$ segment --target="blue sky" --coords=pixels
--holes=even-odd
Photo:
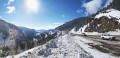
[[[112,2],[112,0],[0,0],[0,18],[1,18],[6,21],[18,26],[21,26],[33,29],[52,29],[64,23],[72,20],[76,18],[83,17],[87,16],[88,15],[96,13],[96,11],[108,5],[109,5],[110,2]]]

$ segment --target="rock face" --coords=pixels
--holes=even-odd
[[[97,32],[102,33],[111,31],[115,31],[116,29],[120,29],[120,24],[117,20],[116,22],[116,18],[112,18],[110,19],[107,17],[103,16],[103,17],[98,18],[100,19],[95,19],[89,23],[89,26],[84,30],[87,32]]]
[[[103,33],[111,31],[116,31],[117,29],[120,30],[120,15],[119,17],[120,13],[120,9],[119,4],[120,4],[120,0],[114,0],[112,1],[114,2],[110,3],[111,4],[106,7],[100,10],[95,14],[90,17],[91,18],[92,16],[92,19],[87,19],[89,20],[88,24],[89,24],[85,30],[85,32],[96,32]]]

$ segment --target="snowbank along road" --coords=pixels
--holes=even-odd
[[[31,58],[120,58],[119,56],[120,52],[119,49],[120,51],[120,46],[119,39],[115,41],[104,40],[100,39],[100,36],[90,36],[84,37],[76,34],[72,35],[70,34],[66,34],[68,35],[64,35],[59,37],[55,39],[50,40],[50,41],[45,44],[41,46],[39,46],[24,52],[20,54],[13,56],[16,58],[26,58],[24,57]],[[11,58],[11,56],[6,57],[9,58]],[[119,37],[120,36],[116,37],[119,38]]]

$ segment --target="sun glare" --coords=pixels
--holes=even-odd
[[[39,10],[40,4],[38,0],[25,0],[25,4],[27,12],[32,13],[37,13]]]

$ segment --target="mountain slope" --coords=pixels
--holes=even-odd
[[[41,39],[50,39],[48,40],[53,39],[63,34],[65,34],[72,30],[74,27],[76,32],[77,31],[81,28],[79,27],[83,27],[86,23],[87,25],[87,17],[80,17],[82,18],[78,18],[71,21],[67,22],[64,24],[52,30],[48,30],[41,33],[42,32],[39,32],[37,33],[35,38],[36,38],[41,41],[43,40]]]
[[[5,21],[0,19],[0,35],[1,33],[0,38],[1,36],[0,40],[4,40],[0,42],[0,44],[11,45],[18,45],[22,43],[32,39],[33,38],[31,38],[27,35],[29,34],[23,31],[18,27],[10,23],[6,22]],[[5,41],[5,42],[4,43],[4,41]]]
[[[119,35],[120,35],[120,34],[118,34],[120,32],[118,32],[120,29],[120,10],[119,3],[120,5],[120,0],[113,0],[112,4],[111,2],[109,6],[108,4],[108,6],[103,8],[104,9],[100,9],[97,13],[92,15],[88,17],[87,22],[86,26],[85,24],[84,27],[79,28],[78,32],[82,33],[81,32],[82,29],[82,32],[93,32],[104,33],[108,32],[106,33],[111,32],[115,32]],[[74,30],[75,32],[75,29]]]
[[[89,25],[85,30],[87,32],[96,32],[103,33],[107,32],[112,31],[120,30],[120,11],[112,8],[113,9],[103,10],[99,12],[99,13],[92,17],[95,17],[91,20],[90,18],[91,22],[90,20]]]
[[[82,18],[78,18],[71,21],[67,22],[64,24],[56,28],[58,30],[63,31],[68,30],[72,30],[74,27],[76,32],[77,31],[78,31],[80,27],[81,27],[87,23],[87,17],[80,17]]]
[[[29,36],[34,37],[35,37],[36,32],[37,34],[36,30],[27,28],[25,27],[19,27],[21,30],[27,33],[28,33]]]

